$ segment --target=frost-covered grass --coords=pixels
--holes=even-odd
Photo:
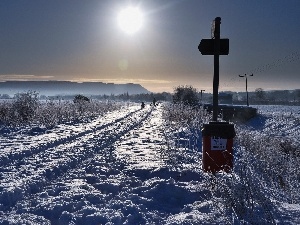
[[[100,115],[103,115],[108,112],[120,109],[121,105],[115,102],[106,102],[95,100],[90,101],[92,102],[85,102],[75,103],[72,101],[46,101],[40,104],[38,109],[36,111],[36,115],[35,120],[32,122],[47,127],[63,123],[82,122],[86,122],[91,120]]]
[[[282,210],[282,204],[286,207],[290,204],[300,204],[300,171],[299,173],[300,162],[299,127],[299,113],[300,107],[282,106],[259,106],[258,109],[260,114],[255,118],[245,124],[237,124],[235,125],[237,135],[235,139],[234,154],[234,168],[232,173],[228,173],[206,174],[207,190],[211,192],[212,205],[224,216],[224,220],[239,224],[273,224],[277,223],[281,224],[285,223],[287,215]],[[209,116],[204,114],[200,111],[192,108],[181,107],[176,105],[165,108],[165,117],[169,122],[170,130],[173,130],[173,139],[169,135],[168,140],[172,140],[174,149],[172,150],[182,152],[182,146],[185,138],[185,148],[190,150],[195,148],[193,140],[198,140],[202,137],[198,132],[202,125],[209,120]],[[185,154],[180,154],[185,156],[189,150],[185,150]],[[202,146],[198,144],[198,151]]]
[[[40,127],[51,128],[59,124],[79,122],[86,122],[98,116],[114,110],[120,109],[121,105],[115,102],[100,101],[96,100],[86,101],[78,101],[78,102],[62,100],[39,100],[38,95],[34,92],[29,92],[16,95],[15,99],[0,101],[0,125],[8,127],[18,127],[22,126],[33,127]]]

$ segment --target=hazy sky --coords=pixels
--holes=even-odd
[[[0,80],[49,80],[94,81],[121,83],[139,83],[152,92],[171,91],[178,85],[191,85],[199,90],[204,89],[208,92],[212,91],[213,68],[213,56],[202,56],[198,49],[198,45],[203,38],[211,38],[211,24],[215,17],[221,17],[221,38],[230,38],[229,56],[220,56],[220,90],[245,91],[245,78],[238,78],[239,74],[255,74],[248,79],[249,92],[259,87],[266,89],[295,89],[300,87],[300,0],[294,0],[191,0],[142,0],[138,1],[120,0],[0,0]],[[120,28],[117,19],[120,11],[129,5],[138,6],[143,14],[143,25],[135,34],[129,35]]]

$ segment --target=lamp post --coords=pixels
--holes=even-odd
[[[201,105],[202,103],[202,95],[205,90],[201,90]]]
[[[247,80],[247,76],[253,76],[253,74],[248,75],[246,74],[244,75],[239,75],[239,77],[245,77],[246,81],[246,87],[247,101],[247,106],[249,106],[248,92],[247,87],[248,86],[247,83],[248,83]]]

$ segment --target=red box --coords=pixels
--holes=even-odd
[[[227,172],[231,171],[233,167],[233,139],[235,136],[234,124],[231,124],[227,122],[211,122],[208,124],[204,124],[202,131],[202,137],[203,141],[202,148],[202,156],[203,170],[207,172],[211,172],[215,173],[215,172],[223,170]]]

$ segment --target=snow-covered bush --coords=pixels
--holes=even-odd
[[[69,103],[67,102],[61,103],[60,101],[48,100],[47,101],[43,102],[40,106],[37,113],[37,123],[41,125],[41,126],[45,126],[46,128],[50,128],[56,125],[64,122],[67,117],[68,113],[67,112],[69,111],[68,108]]]
[[[183,104],[165,104],[164,106],[163,117],[166,121],[172,123],[174,127],[175,126],[180,127],[194,127],[201,128],[203,123],[207,122],[209,118],[209,116],[203,108],[199,106],[200,107],[195,107]]]
[[[13,118],[17,124],[21,123],[30,123],[31,121],[34,117],[39,104],[38,95],[38,93],[34,91],[27,91],[29,92],[20,93],[16,94],[14,98],[15,100],[12,107]]]
[[[291,203],[300,203],[300,194],[298,190],[300,189],[300,173],[298,169],[300,165],[300,146],[290,140],[282,140],[278,137],[262,136],[256,137],[246,136],[238,137],[241,142],[241,146],[245,146],[245,150],[253,157],[252,161],[255,160],[255,164],[254,168],[260,176],[262,180],[268,188],[272,187],[274,190],[273,194],[275,199],[284,196],[285,200]],[[249,163],[253,168],[253,163],[249,162]]]
[[[2,101],[0,105],[0,125],[2,124],[7,125],[9,124],[11,120],[12,104],[11,102],[6,101]]]
[[[94,100],[89,102],[75,103],[72,101],[49,100],[40,105],[38,112],[38,119],[37,124],[47,127],[52,127],[58,124],[64,123],[81,122],[86,122],[96,117],[104,114],[110,111],[116,110],[120,108],[121,104],[116,103],[112,102],[105,102]]]

